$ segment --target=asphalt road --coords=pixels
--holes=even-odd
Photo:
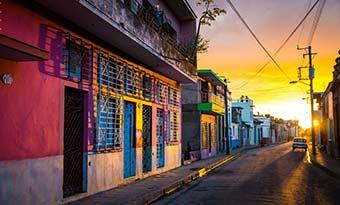
[[[214,171],[207,176],[196,181],[185,187],[180,191],[161,200],[155,203],[156,205],[164,204],[192,205],[239,204],[283,204],[288,205],[315,204],[319,205],[326,204],[340,204],[340,181],[328,175],[318,168],[311,164],[308,160],[307,154],[303,151],[296,150],[293,152],[291,148],[291,143],[287,143],[281,145],[252,150],[250,150],[243,154],[236,160]]]

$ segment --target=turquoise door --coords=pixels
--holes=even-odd
[[[135,129],[135,123],[136,119],[135,114],[135,105],[136,104],[129,102],[124,101],[124,116],[123,123],[124,129],[124,178],[135,176],[136,172],[136,150]]]
[[[164,111],[161,109],[157,109],[157,128],[156,132],[157,138],[157,167],[164,167],[165,162],[164,151],[165,153],[164,144]]]

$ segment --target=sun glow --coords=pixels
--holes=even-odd
[[[255,104],[255,113],[258,112],[262,114],[266,114],[267,113],[272,115],[276,117],[280,117],[287,120],[290,119],[297,120],[299,121],[299,125],[304,128],[309,128],[310,126],[310,114],[309,109],[310,109],[309,105],[305,102],[301,100],[299,101],[294,100],[290,100],[290,101],[281,102],[276,102],[274,101],[267,104],[263,103],[256,106],[256,101]]]

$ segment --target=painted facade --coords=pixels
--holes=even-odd
[[[246,96],[241,96],[240,99],[234,100],[232,104],[232,107],[240,107],[242,108],[241,117],[241,121],[243,124],[242,128],[242,132],[244,137],[243,140],[243,144],[246,145],[254,145],[256,144],[254,130],[253,114],[253,110],[254,104],[253,106],[253,101]]]
[[[254,116],[254,122],[256,125],[255,132],[255,140],[257,143],[258,144],[270,144],[272,143],[271,132],[270,128],[271,126],[270,118],[265,116],[261,116],[257,115],[259,116]],[[255,122],[256,120],[256,123]]]
[[[142,18],[143,5],[130,1],[96,1],[92,0],[78,1],[36,1],[27,3],[11,0],[3,2],[1,46],[9,42],[14,46],[0,56],[1,74],[10,74],[14,81],[9,85],[0,82],[0,120],[2,124],[0,135],[3,142],[0,146],[0,201],[6,204],[59,204],[74,200],[142,178],[172,169],[181,165],[181,83],[196,82],[194,74],[196,67],[190,62],[179,63],[163,57],[168,56],[178,58],[184,55],[179,44],[188,39],[180,37],[181,29],[195,28],[195,16],[189,7],[180,0],[177,5],[184,13],[173,12],[176,6],[172,3],[163,3],[160,9],[168,6],[165,13],[172,12],[167,18],[177,23],[173,27],[177,37],[162,39],[153,26],[151,29]],[[192,29],[191,37],[196,35]]]
[[[244,129],[242,121],[242,110],[243,108],[234,104],[232,104],[232,125],[233,129],[232,130],[231,149],[234,150],[243,146],[243,137],[244,139],[243,133],[243,129]]]
[[[182,110],[183,114],[182,126],[183,130],[182,135],[183,155],[185,160],[191,160],[204,159],[217,154],[217,152],[225,152],[226,146],[225,110],[225,85],[222,79],[210,69],[202,69],[197,71],[200,78],[196,84],[186,84],[182,85]]]

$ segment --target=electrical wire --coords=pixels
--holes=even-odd
[[[301,41],[302,36],[305,26],[305,21],[302,25],[302,27],[298,38],[297,45],[299,45]],[[306,11],[307,12],[310,8],[312,1],[313,0],[309,0],[308,3]]]
[[[313,5],[307,12],[304,16],[289,35],[288,36],[282,44],[276,51],[273,56],[277,56],[288,42],[291,38],[296,32],[299,28],[305,21],[310,14],[316,6],[317,4],[320,0],[317,0]],[[238,89],[243,87],[249,83],[249,81],[253,79],[258,76],[259,73],[263,71],[266,66],[272,61],[270,60],[264,64],[256,73],[245,82],[238,87]],[[225,0],[227,1],[231,3],[231,1],[229,0]]]
[[[314,19],[311,30],[311,33],[310,33],[307,45],[309,45],[310,46],[313,40],[313,38],[315,34],[318,24],[320,20],[320,18],[326,3],[326,0],[321,0],[321,3],[320,3]]]
[[[246,27],[251,34],[260,46],[268,56],[271,60],[276,66],[287,78],[287,79],[291,80],[291,79],[287,74],[281,67],[278,63],[269,52],[264,46],[256,35],[249,26],[245,20],[241,15],[234,5],[232,4],[231,0],[226,0],[242,22]]]

